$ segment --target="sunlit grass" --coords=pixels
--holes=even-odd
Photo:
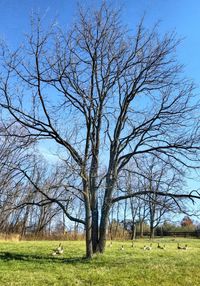
[[[177,239],[174,241],[171,239],[163,239],[159,240],[155,239],[153,242],[153,249],[150,251],[143,251],[143,245],[151,243],[146,240],[138,240],[134,243],[134,247],[131,247],[131,242],[114,242],[112,247],[107,247],[105,254],[95,256],[91,261],[83,259],[85,252],[85,246],[83,241],[71,242],[67,241],[63,242],[64,248],[64,255],[52,257],[52,249],[58,246],[58,242],[42,241],[36,241],[6,242],[0,241],[0,285],[56,285],[61,286],[86,285],[112,285],[116,286],[137,285],[143,286],[162,285],[171,286],[173,285],[196,286],[200,285],[200,240],[194,239]],[[184,244],[188,244],[189,250],[177,250],[177,242]],[[166,250],[157,249],[158,240],[162,244],[166,244]],[[124,246],[124,251],[120,250],[122,243]]]

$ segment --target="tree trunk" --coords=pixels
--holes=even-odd
[[[93,253],[95,253],[99,251],[98,242],[99,231],[98,226],[98,203],[96,200],[95,205],[92,210],[92,243]]]
[[[95,154],[92,159],[91,169],[90,176],[90,186],[91,202],[92,222],[92,243],[93,253],[95,253],[99,251],[98,245],[99,233],[99,226],[98,215],[99,217],[98,210],[98,190],[97,186],[98,170],[98,152],[99,138],[97,138],[96,141],[97,141],[95,150],[93,150],[94,154]],[[94,141],[96,140],[93,137]]]
[[[91,220],[91,216],[90,211],[86,210],[86,223],[85,227],[86,235],[86,258],[92,258],[93,251],[92,248],[92,242],[91,227],[92,225]]]
[[[85,223],[86,241],[86,258],[92,258],[93,251],[92,246],[92,217],[90,205],[89,199],[87,193],[85,196]]]
[[[109,213],[111,205],[105,202],[104,202],[102,210],[102,214],[101,218],[100,227],[99,244],[99,252],[102,253],[105,251],[106,241],[106,234],[108,223],[109,217]]]
[[[133,239],[135,240],[136,238],[136,224],[134,224]]]
[[[140,236],[142,239],[143,235],[144,224],[142,219],[139,224],[140,228]]]
[[[150,238],[154,238],[154,227],[152,223],[150,223]]]
[[[99,252],[102,253],[105,251],[106,241],[106,234],[108,219],[108,215],[104,214],[105,215],[102,215],[100,227],[100,231],[99,244]]]
[[[150,238],[153,238],[154,236],[154,229],[155,215],[155,204],[151,205],[149,206],[151,206],[150,211]]]
[[[134,240],[136,237],[136,224],[134,220],[133,220],[132,224],[131,235],[131,240]]]
[[[109,215],[112,204],[111,202],[112,194],[114,186],[115,180],[112,178],[111,180],[111,176],[109,171],[109,174],[106,179],[106,189],[101,214],[100,228],[99,235],[99,252],[102,253],[105,251],[106,241],[106,235],[109,219]]]

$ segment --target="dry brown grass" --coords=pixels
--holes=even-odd
[[[22,238],[23,240],[30,241],[40,240],[42,241],[46,240],[51,241],[81,241],[85,239],[85,235],[82,233],[69,232],[64,234],[56,233],[50,235],[46,234],[37,234],[39,235],[29,234],[27,235]]]
[[[3,241],[11,241],[15,242],[20,241],[21,238],[19,234],[15,234],[14,233],[10,234],[0,234],[0,240]]]

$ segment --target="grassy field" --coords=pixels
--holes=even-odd
[[[153,249],[150,251],[144,251],[143,246],[150,243],[142,239],[136,241],[132,249],[131,242],[124,242],[124,251],[119,250],[123,242],[114,242],[112,248],[107,248],[105,255],[98,255],[91,261],[83,259],[85,249],[84,242],[73,242],[67,241],[63,242],[65,251],[63,255],[55,258],[51,255],[52,249],[58,246],[58,242],[46,241],[32,242],[28,241],[14,242],[10,242],[0,241],[0,285],[25,285],[29,286],[34,285],[56,285],[61,286],[86,285],[124,286],[128,285],[133,286],[153,286],[160,285],[170,286],[174,285],[195,286],[200,286],[200,240],[194,239],[176,239],[176,241],[167,238],[159,241],[166,244],[166,250],[162,250],[157,248],[158,239],[153,240]],[[177,250],[177,242],[184,244],[188,244],[189,250]]]

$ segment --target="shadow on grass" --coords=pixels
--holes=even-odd
[[[79,256],[73,257],[67,257],[57,256],[57,257],[49,255],[28,254],[20,253],[22,254],[11,252],[0,252],[0,261],[5,261],[3,262],[12,261],[17,261],[34,263],[45,264],[49,264],[47,263],[54,264],[62,264],[79,265],[81,264],[87,266],[85,267],[90,267],[91,262],[95,268],[102,267],[103,267],[109,263],[109,268],[115,268],[120,266],[120,267],[127,263],[132,262],[132,257],[131,259],[127,257],[126,260],[121,259],[117,260],[116,259],[116,258],[109,261],[98,259],[98,256],[93,258],[92,260],[84,257]],[[137,259],[137,261],[139,260],[141,259]]]
[[[22,254],[7,252],[1,252],[0,255],[0,260],[7,261],[15,260],[20,261],[32,262],[47,263],[65,263],[74,264],[83,263],[87,263],[90,261],[84,257],[74,257],[70,258],[58,257],[51,257],[49,254],[49,256],[30,254]]]

